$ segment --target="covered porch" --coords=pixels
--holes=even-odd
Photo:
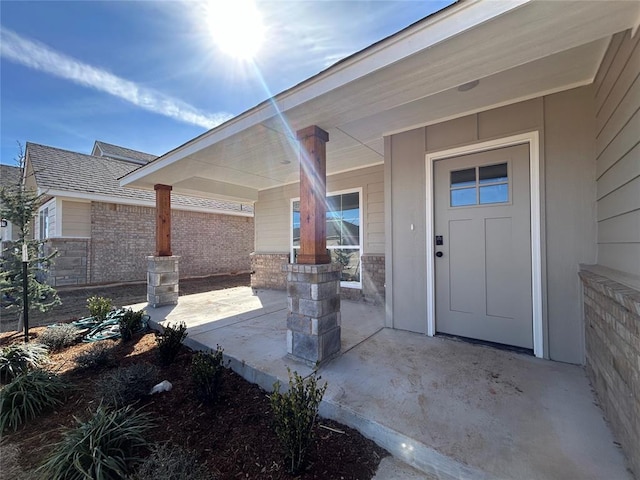
[[[583,367],[538,359],[534,357],[443,338],[384,328],[384,309],[360,302],[342,301],[342,344],[340,356],[322,366],[318,372],[328,384],[320,414],[353,427],[385,448],[396,458],[435,478],[523,478],[568,479],[632,478],[592,392]],[[302,374],[310,374],[311,368],[288,357],[285,340],[287,301],[286,292],[237,287],[229,289],[180,297],[180,304],[148,310],[154,324],[185,321],[188,327],[187,345],[195,349],[215,349],[218,344],[223,347],[232,369],[269,392],[277,378],[286,384],[288,367]],[[393,478],[402,478],[396,469]],[[147,305],[133,305],[137,310]]]

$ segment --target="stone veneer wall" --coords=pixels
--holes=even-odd
[[[251,287],[257,289],[287,290],[287,286],[285,266],[289,264],[289,254],[277,253],[254,253],[250,254],[251,262]]]
[[[147,256],[155,252],[155,208],[98,202],[91,202],[91,238],[89,242],[88,271],[86,283],[95,284],[115,282],[145,281],[147,271]],[[217,274],[247,272],[250,268],[250,253],[253,249],[254,234],[252,217],[172,210],[172,249],[174,254],[180,256],[180,278]],[[61,239],[68,243],[72,239]]]
[[[595,390],[600,403],[636,475],[640,475],[640,292],[591,271],[584,270],[579,273],[583,285],[587,373]]]
[[[56,287],[87,284],[90,268],[90,258],[91,240],[86,238],[51,238],[46,241],[46,252],[51,252],[57,250],[58,254],[54,259],[47,275],[47,280],[49,284]]]

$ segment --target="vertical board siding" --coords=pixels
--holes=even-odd
[[[640,275],[640,188],[640,34],[632,38],[629,30],[613,37],[596,77],[596,113],[597,135],[596,141],[597,155],[597,208],[598,230],[598,264],[634,275]]]
[[[62,200],[62,230],[61,235],[65,237],[90,237],[91,233],[91,204],[88,202],[77,202]]]
[[[363,241],[363,253],[384,253],[384,187],[383,166],[379,165],[333,175],[327,177],[327,192],[333,192],[358,188],[362,188],[362,212],[364,236]],[[261,191],[258,200],[255,205],[255,224],[256,232],[255,247],[257,253],[286,253],[290,251],[291,227],[291,199],[299,197],[299,183]]]

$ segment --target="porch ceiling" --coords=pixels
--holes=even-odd
[[[433,16],[357,54],[314,77],[193,140],[123,178],[121,185],[147,189],[158,183],[173,185],[173,192],[238,201],[255,201],[260,190],[298,181],[299,175],[296,130],[316,124],[330,133],[327,145],[327,174],[383,163],[383,136],[392,133],[592,82],[612,34],[633,27],[640,17],[640,3],[627,1],[577,2],[522,1],[518,2],[490,2],[474,0],[463,2]],[[477,88],[460,93],[456,87],[474,80],[481,80]]]

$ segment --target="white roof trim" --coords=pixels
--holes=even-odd
[[[155,202],[96,194],[49,189],[44,189],[39,187],[37,193],[53,197],[60,197],[64,199],[87,201],[91,201],[129,205],[151,207],[155,208]],[[172,210],[187,211],[216,214],[235,216],[250,217],[254,216],[253,212],[248,212],[234,211],[219,209],[210,209],[202,207],[177,205],[172,204]]]
[[[274,102],[281,113],[286,111],[418,52],[424,50],[527,3],[532,0],[516,0],[489,2],[478,0],[469,0],[454,5],[384,40],[357,53],[298,85],[275,96],[272,101],[268,100],[179,147],[156,160],[124,176],[120,181],[120,186],[125,186],[165,167],[176,161],[269,119],[277,114]],[[449,21],[451,16],[455,16],[455,21]]]

